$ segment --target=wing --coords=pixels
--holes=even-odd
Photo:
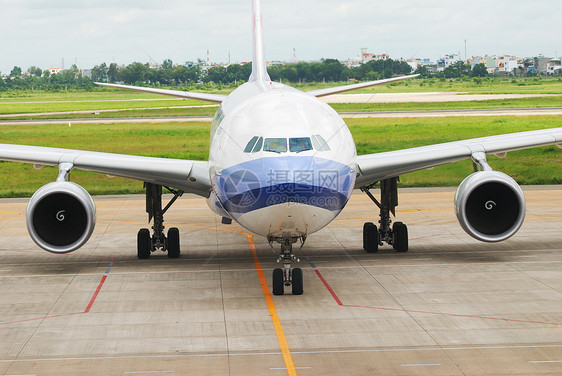
[[[357,160],[358,174],[355,187],[359,188],[385,179],[398,176],[403,174],[470,158],[479,153],[502,155],[510,151],[550,145],[557,145],[562,149],[562,127],[541,130],[507,134],[452,142],[427,146],[380,153],[358,156]]]
[[[133,86],[125,85],[102,83],[96,82],[96,85],[115,88],[122,89],[145,92],[171,96],[183,98],[200,100],[209,102],[218,103],[222,103],[226,98],[226,96],[214,94],[210,94],[190,92],[177,90],[159,89],[154,88]]]
[[[208,162],[204,161],[184,160],[148,157],[65,149],[32,146],[0,144],[0,160],[30,163],[41,165],[57,166],[62,163],[72,164],[73,168],[143,181],[171,187],[202,196],[209,197],[211,186],[208,170]]]
[[[419,73],[414,75],[403,76],[373,81],[366,82],[355,84],[323,89],[308,91],[307,93],[316,97],[321,97],[338,93],[359,89],[377,85],[389,83],[403,80],[413,78],[419,76]]]

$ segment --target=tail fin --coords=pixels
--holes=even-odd
[[[263,42],[263,26],[261,8],[261,0],[253,0],[253,49],[252,72],[249,81],[265,82],[271,80],[267,72],[266,62],[265,58]]]

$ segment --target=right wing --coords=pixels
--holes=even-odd
[[[211,185],[207,161],[183,160],[97,152],[21,145],[0,144],[0,160],[29,163],[40,165],[57,166],[63,164],[70,164],[76,169],[101,173],[113,176],[123,177],[175,188],[187,192],[206,197],[210,195]]]
[[[473,158],[479,154],[490,154],[503,155],[508,152],[530,148],[551,145],[557,145],[562,148],[562,127],[484,137],[393,151],[363,155],[357,157],[358,176],[356,180],[355,188],[360,188],[382,180],[395,177],[404,174],[466,159]]]
[[[334,94],[378,85],[399,81],[412,78],[419,76],[419,74],[413,74],[415,75],[410,75],[391,78],[379,80],[360,83],[329,88],[309,91],[307,93],[316,97],[321,97]]]
[[[227,96],[215,94],[209,94],[192,92],[176,90],[160,89],[145,87],[103,83],[95,82],[96,85],[115,88],[122,89],[144,92],[177,97],[191,99],[199,100],[216,103],[221,103],[225,100]]]

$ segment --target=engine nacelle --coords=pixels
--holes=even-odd
[[[470,235],[479,240],[489,242],[496,242],[504,240],[515,234],[521,226],[524,220],[526,207],[523,192],[517,183],[510,177],[503,173],[495,171],[480,171],[472,174],[463,181],[458,188],[455,197],[455,208],[457,217],[463,229]]]
[[[29,234],[36,244],[47,251],[55,253],[69,253],[81,247],[90,238],[95,226],[95,205],[89,193],[83,187],[71,182],[53,182],[42,187],[33,195],[28,204],[26,221]]]

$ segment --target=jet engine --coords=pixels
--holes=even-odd
[[[69,253],[81,247],[90,238],[95,226],[95,205],[89,193],[83,188],[75,183],[65,181],[46,184],[33,195],[28,204],[26,221],[29,234],[36,244],[47,251],[55,253]]]
[[[457,217],[463,229],[470,235],[479,240],[489,242],[496,242],[504,240],[515,234],[523,223],[525,215],[525,199],[522,191],[518,184],[510,177],[503,173],[495,171],[479,171],[470,175],[461,183],[456,192],[455,199],[455,208]]]

